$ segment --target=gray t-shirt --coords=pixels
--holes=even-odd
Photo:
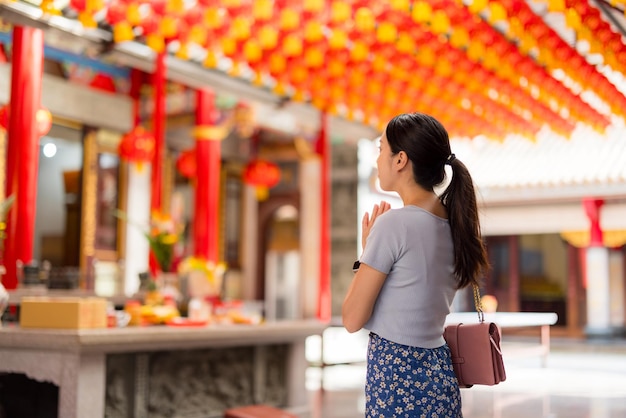
[[[453,243],[448,221],[416,206],[407,206],[397,209],[392,209],[377,218],[368,236],[366,245],[360,261],[377,270],[388,275],[377,299],[371,316],[364,328],[386,339],[400,344],[425,348],[436,348],[445,344],[443,333],[445,318],[449,312],[456,290],[456,282],[453,275],[454,265]]]

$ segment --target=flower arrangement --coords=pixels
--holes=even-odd
[[[162,272],[171,272],[174,258],[174,247],[180,238],[184,228],[178,223],[173,220],[171,216],[162,213],[154,210],[151,217],[150,231],[146,235],[151,249]]]
[[[171,272],[173,266],[175,245],[180,239],[184,229],[183,225],[177,222],[170,216],[158,211],[153,211],[151,215],[149,228],[146,230],[142,228],[144,234],[148,241],[151,250],[159,267],[160,271],[165,272]],[[131,222],[123,211],[117,210],[115,216],[133,225],[138,226]]]

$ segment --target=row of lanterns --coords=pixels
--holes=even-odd
[[[445,121],[453,135],[487,135],[498,139],[511,132],[531,137],[544,125],[563,135],[568,135],[580,121],[601,131],[610,123],[607,115],[601,114],[554,77],[550,72],[560,68],[584,90],[593,90],[618,114],[623,115],[626,99],[606,78],[587,63],[531,10],[524,0],[474,0],[468,7],[454,0],[409,1],[392,0],[388,2],[323,0],[200,0],[191,8],[183,0],[111,0],[105,7],[100,0],[71,0],[70,5],[77,13],[84,26],[94,26],[93,13],[106,7],[105,22],[113,27],[114,41],[141,40],[159,53],[169,47],[181,58],[187,59],[192,49],[204,50],[204,65],[216,68],[221,57],[231,59],[231,75],[243,75],[246,67],[256,74],[252,82],[262,83],[269,79],[276,93],[289,95],[296,100],[308,100],[321,109],[379,127],[396,114],[412,109],[427,111]],[[502,21],[509,22],[504,36],[490,25]],[[587,11],[580,9],[577,16],[589,21]],[[624,51],[615,50],[616,57]]]
[[[508,35],[509,39],[520,42],[520,50],[530,54],[533,50],[537,51],[537,60],[549,71],[561,70],[579,85],[581,90],[592,91],[608,105],[613,113],[626,118],[626,98],[614,85],[571,46],[564,41],[554,30],[545,24],[544,20],[533,12],[524,0],[496,0],[515,11],[515,16],[510,19],[512,23]],[[559,0],[561,1],[548,1],[549,10],[563,13],[565,24],[576,32],[577,39],[587,41],[590,46],[590,52],[603,54],[605,63],[615,70],[622,71],[626,68],[623,63],[626,58],[626,47],[622,44],[620,35],[612,32],[609,25],[601,19],[599,11],[585,2]],[[560,92],[555,95],[564,101],[569,102],[570,98],[563,96]],[[610,42],[612,50],[605,49],[602,42]],[[550,92],[555,84],[563,85],[553,79],[553,86],[546,88]],[[583,106],[577,110],[588,114]],[[596,117],[596,123],[603,123],[602,119]]]

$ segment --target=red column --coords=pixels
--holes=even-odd
[[[579,250],[568,242],[567,251],[567,294],[566,305],[567,309],[566,318],[566,324],[568,332],[571,336],[575,336],[579,328],[579,287],[580,287],[578,262],[579,254]]]
[[[144,81],[144,74],[141,70],[135,69],[131,69],[130,84],[130,90],[129,95],[133,101],[133,127],[137,127],[141,123],[140,112],[140,101],[141,89],[143,85]]]
[[[519,255],[519,235],[509,236],[509,291],[508,295],[509,297],[508,310],[512,312],[518,312],[521,308],[521,299],[520,295],[521,287],[520,266]]]
[[[165,60],[166,56],[166,52],[161,52],[157,54],[155,62],[155,71],[152,77],[153,95],[154,104],[153,117],[154,153],[151,165],[151,192],[150,211],[163,212],[162,191],[162,166],[164,162],[165,134],[166,102],[165,90],[166,72]],[[154,275],[158,270],[158,264],[153,252],[150,250],[149,261],[150,270]]]
[[[157,54],[156,61],[156,67],[152,82],[154,91],[153,131],[155,143],[155,150],[152,163],[151,172],[151,210],[156,211],[162,211],[162,168],[164,155],[165,141],[166,98],[165,93],[166,67],[165,63],[166,53],[162,52]]]
[[[604,200],[598,199],[588,198],[583,200],[583,204],[586,214],[590,221],[590,238],[589,247],[604,247],[603,234],[600,223],[600,210],[604,203]]]
[[[40,109],[43,65],[43,31],[35,28],[15,26],[13,32],[13,49],[9,123],[8,134],[7,167],[7,195],[15,194],[16,198],[7,220],[7,238],[5,242],[4,262],[7,272],[4,281],[5,287],[11,289],[17,287],[16,261],[20,260],[26,263],[32,261],[36,207],[37,179],[39,159],[39,135],[36,122],[36,113]]]
[[[194,256],[217,263],[219,256],[219,214],[221,159],[221,141],[226,135],[226,129],[215,126],[218,118],[218,113],[214,104],[214,94],[210,90],[201,89],[197,91],[196,102],[196,126],[195,130],[196,144],[196,157],[197,177],[195,187],[194,230]]]
[[[330,194],[331,190],[330,173],[331,168],[330,163],[330,145],[327,130],[328,117],[325,111],[321,113],[320,126],[320,130],[318,140],[318,148],[321,152],[322,161],[321,174],[321,195],[320,202],[321,206],[320,211],[321,216],[320,241],[320,268],[319,289],[318,312],[318,318],[323,321],[330,321],[332,313],[331,310],[330,265],[330,254],[331,250],[330,233]]]

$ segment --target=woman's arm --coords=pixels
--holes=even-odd
[[[383,285],[387,275],[365,264],[361,264],[351,283],[343,303],[342,310],[342,316],[343,324],[347,331],[351,333],[355,332],[361,329],[371,316],[374,304]]]
[[[344,327],[350,332],[355,332],[361,329],[371,316],[374,304],[382,287],[387,275],[365,264],[361,263],[351,283],[343,303],[342,310],[342,318]],[[364,250],[370,231],[379,215],[381,215],[391,209],[390,206],[386,201],[382,201],[374,206],[371,213],[366,212],[362,219],[362,244]]]

